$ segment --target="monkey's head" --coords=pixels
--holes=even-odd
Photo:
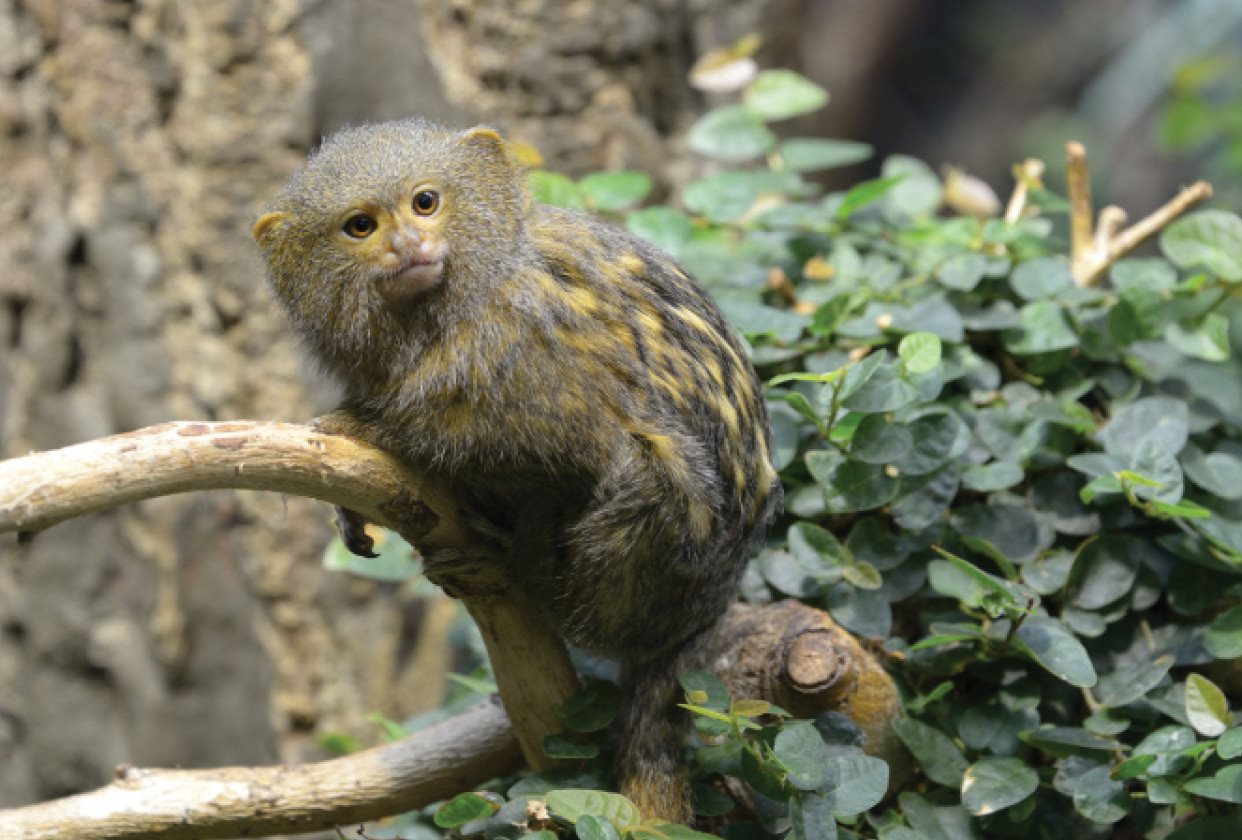
[[[507,259],[518,259],[525,242],[522,220],[527,200],[520,175],[497,132],[484,127],[458,132],[413,119],[344,129],[325,141],[256,222],[253,233],[267,260],[272,286],[302,331],[322,345],[325,331],[341,331],[362,336],[430,307],[441,297],[467,298],[488,292],[486,286],[506,274],[502,269]]]

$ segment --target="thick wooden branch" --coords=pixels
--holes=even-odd
[[[196,840],[309,832],[381,818],[426,805],[470,789],[495,776],[512,772],[522,765],[522,754],[508,717],[498,702],[483,702],[454,717],[394,743],[334,760],[299,766],[238,767],[203,770],[145,770],[121,766],[113,783],[94,791],[23,808],[0,811],[0,840],[134,840],[159,837],[163,840]]]
[[[235,422],[173,422],[0,463],[0,532],[32,533],[72,517],[147,498],[192,490],[231,488],[269,490],[311,497],[349,508],[394,531],[424,553],[475,546],[490,539],[471,530],[468,517],[445,487],[412,472],[400,461],[367,443],[309,425],[239,420]],[[546,623],[541,610],[512,587],[502,568],[475,565],[465,577],[452,568],[445,579],[437,577],[442,571],[429,564],[424,571],[461,598],[481,629],[501,694],[518,723],[518,738],[529,765],[540,769],[550,764],[542,749],[543,738],[561,731],[558,709],[577,687],[577,680],[564,646]]]
[[[468,546],[471,533],[447,492],[411,472],[400,461],[374,447],[348,437],[326,433],[310,425],[270,422],[241,421],[237,422],[174,422],[0,462],[0,532],[35,532],[74,517],[149,498],[183,492],[224,488],[270,490],[311,497],[356,510],[367,518],[401,533],[409,542],[428,548]]]

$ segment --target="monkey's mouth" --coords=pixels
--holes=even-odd
[[[421,294],[438,285],[442,278],[444,266],[443,256],[438,258],[418,258],[409,260],[394,272],[380,277],[376,284],[377,291],[388,301],[401,301]]]

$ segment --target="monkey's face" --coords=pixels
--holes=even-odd
[[[422,182],[405,192],[398,203],[385,205],[367,202],[351,207],[337,216],[335,245],[350,254],[359,264],[370,266],[374,288],[387,303],[399,304],[418,296],[439,284],[443,278],[448,246],[444,228],[443,190],[434,182]]]

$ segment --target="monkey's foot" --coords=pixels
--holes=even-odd
[[[336,512],[337,523],[342,542],[351,553],[366,558],[374,558],[379,556],[374,550],[374,539],[364,531],[368,521],[358,513],[338,506]]]

